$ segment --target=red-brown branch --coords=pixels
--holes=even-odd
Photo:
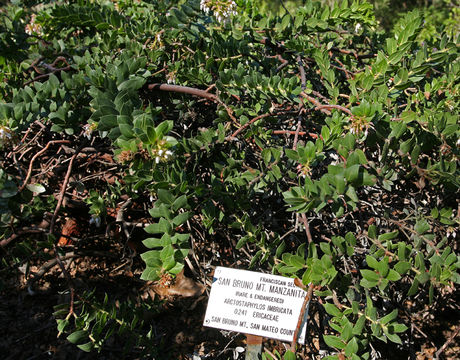
[[[4,247],[16,239],[24,235],[31,234],[43,233],[47,230],[38,228],[37,229],[33,228],[34,229],[25,229],[21,230],[16,233],[13,234],[9,237],[0,241],[0,247]]]
[[[72,69],[71,66],[64,57],[60,56],[55,59],[55,61],[51,64],[43,64],[43,67],[50,71],[47,73],[42,73],[37,69],[36,64],[38,61],[34,62],[31,66],[34,70],[40,74],[31,80],[27,81],[24,85],[25,86],[30,84],[41,79],[47,78],[48,77],[52,74],[63,71],[68,71]],[[56,68],[55,65],[60,61],[64,62],[67,66],[60,68]],[[43,58],[40,58],[40,62],[41,60]]]
[[[347,108],[343,106],[339,105],[326,104],[322,104],[316,99],[310,96],[304,92],[301,92],[301,96],[306,99],[310,102],[315,105],[315,110],[318,110],[328,115],[332,115],[329,109],[336,109],[346,113],[352,116],[352,112]]]
[[[240,132],[241,132],[252,124],[258,120],[271,116],[273,116],[273,114],[269,113],[265,114],[263,114],[256,117],[252,119],[243,125],[239,128],[231,135],[226,139],[229,139],[236,137]]]
[[[295,135],[296,133],[296,131],[288,130],[274,130],[272,133],[275,135]],[[304,136],[307,135],[315,139],[318,138],[318,134],[307,132],[299,131],[298,135],[300,136]]]
[[[222,102],[218,96],[210,93],[205,90],[178,85],[164,84],[156,83],[154,84],[149,84],[148,87],[149,90],[158,90],[163,91],[180,93],[192,95],[204,98],[218,103],[222,105],[226,110],[230,118],[236,123],[238,123],[236,119],[233,114],[233,111],[223,102]]]

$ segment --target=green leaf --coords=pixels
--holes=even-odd
[[[296,360],[296,354],[289,350],[287,350],[284,355],[283,358],[285,360]]]
[[[93,350],[94,348],[94,343],[91,341],[84,344],[80,344],[76,346],[81,349],[81,350],[85,352],[89,352]]]
[[[356,338],[354,336],[347,344],[347,345],[345,348],[345,355],[347,356],[351,356],[357,353],[358,349],[358,343]]]
[[[345,348],[346,344],[339,338],[336,336],[329,335],[325,335],[324,338],[325,343],[330,347],[340,349],[340,350]]]
[[[143,86],[146,81],[146,79],[139,77],[135,77],[124,81],[118,85],[117,89],[120,91],[126,90],[129,91],[134,91],[139,89]]]
[[[305,259],[303,257],[296,255],[292,255],[290,258],[289,262],[288,264],[293,266],[299,268],[299,269],[304,267],[305,263]]]
[[[158,274],[160,269],[158,268],[160,267],[151,267],[147,266],[145,270],[143,272],[140,277],[140,279],[147,281],[155,281],[159,279],[160,277]]]
[[[389,333],[385,328],[383,329],[386,336],[389,340],[395,343],[402,344],[401,338],[396,334],[393,334]]]
[[[148,233],[153,234],[158,234],[169,233],[172,229],[171,225],[167,219],[161,218],[159,223],[156,223],[148,225],[144,230]]]
[[[159,205],[161,206],[156,206],[153,208],[149,210],[149,214],[153,217],[156,218],[163,217],[169,219],[170,219],[172,215],[167,205],[163,204]]]
[[[372,239],[376,239],[377,235],[377,229],[375,225],[370,225],[368,231],[368,236]]]
[[[344,193],[346,184],[343,176],[338,174],[338,175],[335,176],[335,180],[336,190],[338,194],[342,194]]]
[[[399,231],[397,230],[395,231],[379,235],[378,238],[379,241],[384,242],[396,238],[399,233]]]
[[[158,191],[157,193],[159,198],[163,203],[171,205],[174,203],[175,199],[174,195],[169,191],[165,189],[158,189]]]
[[[390,269],[386,277],[387,280],[392,281],[397,281],[401,279],[401,277],[399,273],[397,271]]]
[[[142,260],[146,263],[147,267],[157,267],[161,265],[160,252],[159,250],[149,250],[151,251],[144,252],[141,256]]]
[[[148,248],[162,247],[163,246],[169,243],[171,243],[171,241],[170,237],[166,234],[167,238],[163,239],[163,236],[161,239],[155,238],[148,238],[143,240],[142,243]]]
[[[67,340],[72,343],[75,344],[79,344],[88,339],[88,335],[87,331],[83,330],[79,330],[77,331],[76,331],[67,336]]]
[[[406,325],[397,323],[394,323],[390,325],[389,328],[391,328],[392,332],[397,333],[404,332],[409,328]]]
[[[378,269],[379,264],[378,260],[376,260],[373,256],[367,255],[366,256],[366,261],[369,267],[370,267],[374,269]]]
[[[398,272],[400,275],[404,275],[410,268],[411,270],[411,264],[408,262],[404,261],[400,261],[394,266],[394,270]]]
[[[413,281],[413,282],[409,290],[407,295],[410,296],[414,295],[417,291],[418,290],[419,282],[416,277]]]
[[[236,246],[236,249],[240,249],[241,248],[248,242],[249,238],[248,236],[244,236],[242,237],[241,237]]]
[[[190,237],[190,234],[183,234],[177,233],[172,236],[171,239],[171,243],[174,244],[186,244],[188,241]]]
[[[46,188],[42,185],[37,183],[35,184],[29,184],[26,186],[28,190],[29,190],[35,193],[42,193],[46,191]]]
[[[384,325],[385,325],[395,319],[398,315],[398,310],[396,309],[390,313],[385,316],[379,320],[380,323]]]
[[[353,329],[352,333],[355,335],[361,335],[363,329],[366,321],[366,317],[363,315],[361,315],[358,319],[353,328]]]
[[[352,328],[353,330],[352,323],[346,318],[342,319],[346,321],[341,333],[341,338],[346,342],[348,342],[352,336]]]
[[[392,123],[391,124],[392,128],[392,132],[390,133],[389,138],[394,137],[397,139],[398,139],[403,135],[407,128],[406,124],[402,122],[394,122]]]
[[[132,126],[127,124],[119,124],[119,128],[122,135],[127,138],[129,139],[135,136],[132,130]]]
[[[333,304],[329,303],[326,303],[323,305],[327,313],[333,316],[341,318],[343,315],[341,311]]]
[[[112,129],[113,128],[118,127],[117,114],[111,114],[109,115],[104,115],[100,117],[98,124],[98,130],[103,131],[107,131]]]
[[[187,206],[187,197],[186,195],[182,195],[176,199],[172,205],[172,210],[175,211],[176,211]]]
[[[176,226],[182,225],[183,224],[191,217],[191,213],[189,212],[185,212],[181,213],[172,219],[173,224]]]
[[[376,281],[380,280],[380,275],[378,274],[374,271],[369,270],[365,269],[366,270],[360,270],[361,274],[363,277],[365,279],[369,281]]]

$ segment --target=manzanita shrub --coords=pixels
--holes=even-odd
[[[320,350],[331,359],[368,359],[381,341],[395,343],[394,349],[408,349],[413,311],[429,303],[434,308],[447,301],[460,282],[460,259],[455,252],[458,214],[460,129],[458,123],[460,65],[457,33],[425,35],[423,14],[415,10],[399,19],[391,32],[381,32],[368,1],[340,1],[332,5],[311,1],[283,16],[261,13],[251,0],[142,1],[138,0],[44,2],[37,6],[17,0],[0,8],[0,143],[3,161],[28,128],[38,121],[50,130],[55,138],[109,142],[121,173],[116,190],[91,195],[93,219],[104,209],[104,197],[145,199],[151,217],[143,242],[148,250],[140,255],[146,264],[141,280],[155,280],[179,273],[199,236],[209,244],[229,243],[239,267],[300,278],[304,284],[314,283],[314,305],[325,320],[314,335],[320,338]],[[62,305],[57,313],[59,331],[72,334],[67,338],[84,350],[101,349],[116,327],[131,327],[135,314],[118,319],[108,300],[96,302],[88,293],[79,317],[61,316],[69,308]],[[1,237],[6,238],[20,228],[29,214],[52,210],[56,203],[43,184],[25,186],[19,174],[2,167],[0,174]]]

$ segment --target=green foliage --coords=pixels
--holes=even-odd
[[[152,340],[155,332],[145,319],[158,313],[159,304],[144,302],[141,307],[135,307],[129,302],[110,301],[106,293],[102,302],[98,301],[94,291],[82,294],[81,299],[74,303],[74,307],[70,309],[68,304],[62,304],[55,306],[54,313],[57,323],[58,335],[67,334],[67,340],[85,352],[101,351],[106,341],[113,337],[122,339],[124,355],[138,348],[143,349],[141,355],[145,357],[158,355]]]
[[[312,282],[329,318],[324,343],[336,353],[329,358],[369,359],[369,344],[379,341],[401,344],[408,326],[398,316],[402,298],[419,294],[417,301],[434,303],[442,290],[460,283],[460,257],[453,251],[452,234],[460,216],[452,208],[459,189],[459,135],[458,117],[460,64],[455,27],[447,21],[447,34],[423,26],[424,13],[415,10],[404,15],[389,34],[379,31],[371,5],[365,1],[343,1],[330,6],[310,1],[279,16],[260,14],[252,1],[238,1],[237,14],[218,21],[223,12],[202,11],[198,0],[149,2],[121,0],[116,3],[82,0],[47,4],[37,10],[32,35],[23,30],[33,11],[9,4],[0,15],[0,97],[0,146],[6,155],[23,132],[39,121],[56,136],[110,143],[121,173],[116,193],[136,199],[153,199],[147,204],[152,222],[146,227],[143,280],[159,280],[164,274],[176,275],[182,270],[194,238],[201,235],[206,242],[228,242],[242,259],[241,266],[301,278],[304,284]],[[100,349],[113,333],[133,332],[136,344],[149,342],[149,334],[135,332],[139,319],[132,306],[120,310],[106,300],[100,304],[88,293],[79,312],[58,320],[58,331],[70,333],[67,339],[85,351]],[[18,178],[0,168],[0,207],[2,214],[0,236],[7,237],[33,207],[32,191],[49,207],[51,196],[38,185],[20,192]],[[90,192],[86,199],[94,218],[105,215],[107,201],[102,192]],[[307,221],[321,223],[310,236]],[[294,359],[295,353],[286,353],[285,358]]]

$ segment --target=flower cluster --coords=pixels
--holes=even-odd
[[[85,124],[83,127],[83,136],[84,136],[89,140],[91,139],[92,135],[92,133],[96,130],[98,125],[97,124],[96,122],[92,122],[92,123]]]
[[[212,13],[216,18],[219,22],[228,21],[229,17],[237,14],[236,10],[237,6],[233,0],[201,0],[200,5],[201,10],[207,13]]]
[[[32,13],[30,21],[25,27],[25,32],[29,35],[33,35],[42,36],[43,34],[42,27],[41,25],[36,23],[36,15]]]
[[[166,76],[167,80],[167,83],[170,84],[175,84],[176,82],[176,75],[177,71],[172,71],[168,72]]]
[[[1,126],[0,124],[0,147],[14,143],[14,134],[12,131],[12,130],[5,126]]]
[[[304,178],[308,175],[311,175],[311,169],[309,163],[305,164],[298,164],[296,168],[297,170],[298,175],[299,175],[303,178]]]
[[[151,39],[143,45],[143,49],[147,48],[150,50],[154,50],[163,47],[164,45],[162,38],[162,33],[163,35],[164,30],[162,30],[156,34],[153,39],[153,42],[152,39]]]
[[[156,149],[152,151],[152,153],[155,158],[155,163],[158,164],[161,160],[161,162],[165,162],[169,160],[172,156],[173,154],[170,150],[162,149]]]
[[[364,134],[364,136],[367,136],[369,128],[373,127],[369,119],[365,116],[353,116],[351,119],[351,123],[349,127],[351,133],[357,135]]]

